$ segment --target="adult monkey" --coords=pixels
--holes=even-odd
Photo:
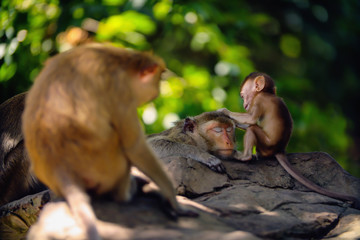
[[[354,207],[360,209],[360,200],[352,196],[339,193],[331,192],[315,184],[307,179],[297,170],[290,164],[285,154],[285,150],[290,138],[292,130],[292,119],[290,113],[283,100],[276,96],[274,80],[266,74],[255,72],[246,77],[241,86],[241,97],[244,101],[243,105],[247,113],[235,113],[223,108],[219,110],[241,124],[249,124],[244,137],[244,154],[239,158],[243,161],[248,161],[252,159],[252,150],[255,145],[259,157],[266,157],[275,156],[281,165],[291,176],[310,189],[321,194],[338,199],[352,202]]]
[[[45,66],[36,79],[26,98],[23,120],[23,131],[25,139],[25,145],[32,163],[33,170],[38,178],[58,195],[64,196],[76,220],[84,225],[89,239],[100,239],[96,226],[96,218],[86,191],[90,191],[98,195],[112,193],[115,199],[120,201],[129,200],[132,196],[133,191],[130,171],[131,165],[135,166],[155,182],[176,213],[180,215],[195,215],[190,211],[182,209],[175,197],[175,191],[169,178],[147,143],[139,122],[136,107],[158,96],[160,75],[165,70],[165,65],[161,59],[149,54],[97,44],[81,46],[55,56],[48,60]]]
[[[30,165],[30,161],[24,147],[24,140],[21,128],[21,116],[23,112],[26,93],[21,93],[7,100],[0,105],[0,206],[23,197],[27,195],[39,192],[45,189],[45,186],[38,181],[33,173],[29,171]]]
[[[229,159],[227,158],[237,159],[241,154],[235,148],[235,125],[233,121],[223,113],[218,112],[206,112],[194,117],[188,117],[175,123],[175,126],[160,133],[154,134],[148,136],[148,142],[160,159],[175,155],[193,159],[204,164],[214,171],[222,173],[225,173],[225,168],[222,164],[220,159]]]

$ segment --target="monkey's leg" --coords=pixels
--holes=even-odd
[[[77,221],[83,224],[86,229],[88,239],[93,240],[100,240],[100,237],[96,227],[96,217],[90,202],[90,199],[82,187],[75,183],[76,181],[72,180],[70,176],[63,171],[59,170],[58,174],[59,178],[59,182],[62,193],[70,207],[71,210],[74,216]]]
[[[125,201],[130,201],[135,194],[137,190],[137,184],[134,178],[134,177],[131,176],[130,166],[127,166],[128,170],[125,173],[120,179],[116,188],[114,191],[114,198],[115,200],[120,202]]]
[[[253,146],[256,146],[257,154],[258,152],[260,157],[268,157],[274,155],[275,151],[275,150],[271,141],[267,135],[265,133],[260,127],[256,125],[251,125],[247,130],[244,137],[244,153],[242,157],[242,161],[247,161],[252,159],[252,150]]]
[[[239,151],[235,150],[234,152],[228,159],[231,159],[240,160],[240,162],[243,155],[243,153]],[[224,158],[226,159],[228,158]]]
[[[246,130],[244,137],[244,150],[243,154],[240,158],[241,161],[247,161],[252,160],[252,151],[254,145],[255,147],[257,143],[257,139],[254,131],[253,130],[253,125]]]

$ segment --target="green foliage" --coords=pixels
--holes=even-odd
[[[47,1],[38,1],[6,0],[2,2],[0,13],[0,27],[1,25],[0,36],[1,40],[0,47],[0,61],[1,65],[0,72],[0,80],[1,84],[0,93],[2,97],[6,98],[17,92],[25,91],[28,87],[31,80],[33,80],[39,71],[41,62],[48,58],[50,52],[53,48],[54,40],[48,37],[54,33],[54,23],[58,19],[60,12],[59,3],[57,0]]]
[[[314,151],[313,146],[316,146],[320,149],[328,149],[327,152],[334,155],[337,154],[337,160],[342,163],[344,167],[349,167],[350,163],[348,161],[348,149],[351,142],[347,132],[347,121],[343,116],[340,110],[336,106],[328,104],[330,105],[321,108],[313,102],[309,101],[299,105],[288,104],[293,115],[296,120],[296,124],[288,151],[297,151],[297,149],[303,149],[303,151]]]
[[[70,27],[81,27],[91,31],[90,36],[98,42],[109,41],[123,47],[153,51],[164,59],[169,69],[174,73],[167,81],[161,82],[161,96],[138,110],[147,133],[158,132],[169,127],[173,121],[189,116],[226,107],[233,111],[244,111],[239,94],[239,85],[246,75],[255,70],[266,72],[275,79],[278,94],[285,99],[294,118],[294,133],[288,148],[289,152],[314,151],[327,151],[352,173],[360,176],[359,159],[360,154],[356,147],[356,139],[360,139],[360,127],[356,125],[360,119],[353,106],[359,98],[359,70],[353,57],[359,54],[358,37],[360,32],[359,5],[357,0],[324,2],[320,4],[309,1],[278,1],[275,7],[271,1],[231,1],[111,0],[62,1],[55,0],[2,0],[0,12],[0,97],[2,101],[21,91],[28,89],[47,57],[72,46],[64,33],[75,39],[76,33],[68,34]],[[239,150],[241,146],[243,132],[238,130]]]
[[[99,24],[96,36],[97,36],[98,41],[110,41],[119,43],[123,42],[125,46],[132,46],[133,48],[142,49],[149,48],[149,46],[145,36],[153,33],[156,28],[155,23],[151,19],[151,18],[143,14],[130,10],[131,11],[126,11],[121,14],[111,16]]]

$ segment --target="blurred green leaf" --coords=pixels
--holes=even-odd
[[[15,63],[11,63],[10,65],[3,64],[0,68],[0,82],[4,82],[7,81],[13,77],[17,69],[17,67]]]
[[[155,18],[160,19],[158,20],[164,19],[171,10],[172,8],[172,1],[168,0],[162,0],[154,5],[153,10]]]
[[[204,89],[208,88],[210,79],[210,75],[206,69],[200,68],[194,65],[189,65],[184,67],[183,74],[184,80],[185,78],[190,87],[192,87],[200,89]]]
[[[300,57],[299,56],[301,52],[301,42],[294,36],[289,34],[285,34],[281,37],[280,46],[280,47],[282,51],[286,56],[294,58]]]
[[[113,6],[119,6],[125,3],[127,1],[125,0],[102,0],[102,1],[104,5]]]
[[[100,22],[97,32],[97,36],[98,40],[102,41],[111,40],[120,40],[133,46],[137,46],[140,48],[145,48],[147,45],[147,41],[145,35],[150,35],[156,30],[156,26],[150,17],[140,13],[133,11],[127,11],[121,14],[112,16],[108,18],[104,21]]]

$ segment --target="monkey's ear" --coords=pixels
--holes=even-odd
[[[192,133],[194,132],[195,126],[196,124],[194,119],[187,117],[184,121],[184,126],[183,124],[182,132],[185,133],[188,131],[190,131]]]
[[[141,70],[140,73],[140,78],[141,82],[145,83],[153,80],[154,75],[156,74],[159,68],[160,67],[156,64],[154,64],[149,66],[148,66]]]
[[[254,81],[255,85],[255,88],[257,92],[259,92],[263,90],[265,86],[265,80],[264,76],[259,76],[257,77],[256,77]]]

